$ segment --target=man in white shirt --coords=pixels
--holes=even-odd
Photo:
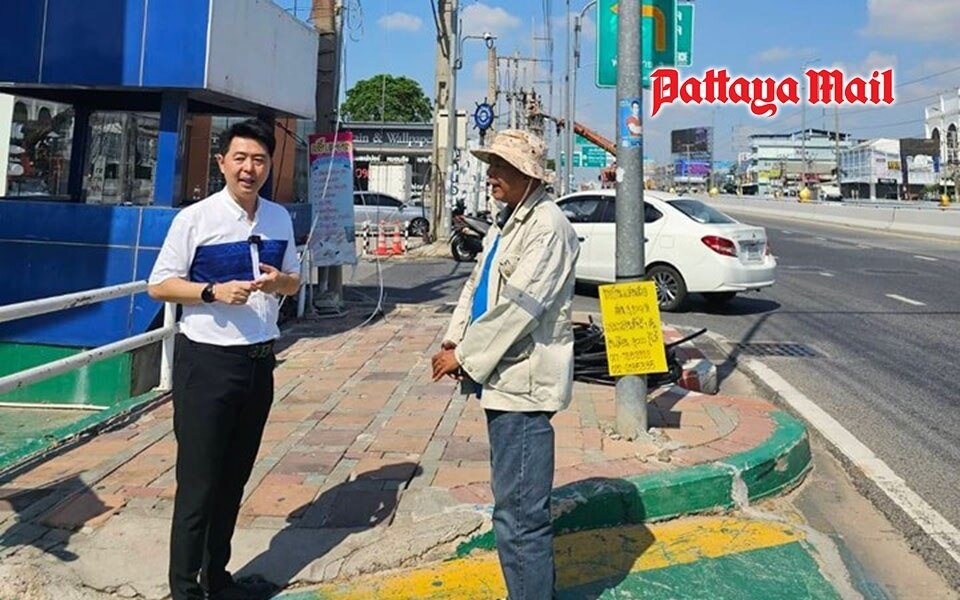
[[[254,463],[273,398],[274,341],[278,336],[279,295],[293,295],[299,290],[299,268],[291,218],[283,207],[258,196],[269,175],[275,140],[272,128],[254,119],[232,125],[224,134],[217,160],[227,188],[185,209],[175,217],[150,276],[148,293],[155,300],[182,304],[181,332],[176,341],[173,384],[174,430],[178,444],[176,472],[177,486],[171,537],[169,579],[173,600],[228,600],[253,598],[260,592],[234,582],[226,567],[243,491]]]

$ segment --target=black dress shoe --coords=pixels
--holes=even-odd
[[[273,596],[279,589],[277,586],[263,579],[254,579],[235,582],[228,586],[207,594],[207,600],[267,600]]]

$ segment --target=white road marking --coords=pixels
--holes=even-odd
[[[860,244],[858,244],[857,247],[861,249],[872,249],[873,247],[868,245]]]
[[[788,235],[792,235],[793,232],[786,230],[782,230],[782,233]]]
[[[828,239],[824,237],[816,237],[815,239],[819,240],[820,241],[828,241]]]
[[[915,306],[926,306],[926,304],[922,302],[910,299],[899,295],[893,294],[886,294],[886,297]]]
[[[827,272],[819,272],[820,275],[826,277],[830,277],[830,278],[834,277],[834,274]]]
[[[960,531],[917,494],[891,469],[867,447],[830,415],[771,369],[756,359],[741,359],[740,364],[752,371],[856,466],[958,563],[960,563]]]
[[[915,255],[914,258],[921,260],[933,262],[937,262],[939,259],[936,258],[919,255]]]

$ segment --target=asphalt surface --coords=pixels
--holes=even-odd
[[[664,315],[665,322],[678,325],[705,327],[735,343],[799,343],[816,355],[811,357],[756,356],[834,417],[880,457],[921,496],[952,523],[960,527],[960,488],[957,484],[957,466],[960,462],[960,399],[957,373],[960,339],[960,244],[842,227],[743,215],[728,211],[741,220],[765,227],[779,263],[777,285],[761,292],[740,296],[722,309],[712,309],[695,297],[683,312]],[[577,299],[577,309],[596,310],[597,301],[591,289]]]

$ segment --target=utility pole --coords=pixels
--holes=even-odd
[[[497,88],[497,56],[495,43],[492,40],[487,42],[487,61],[488,79],[487,102],[491,104],[494,108],[494,115],[498,113],[497,102],[498,91]],[[492,125],[487,132],[491,140],[495,131],[495,125]],[[496,119],[494,119],[494,124],[496,123]]]
[[[574,20],[573,34],[574,38],[572,53],[572,67],[570,67],[570,84],[568,92],[568,111],[565,117],[566,126],[565,133],[567,153],[570,161],[569,181],[572,186],[573,174],[572,158],[576,123],[576,104],[577,72],[580,65],[580,34],[582,26],[582,21],[587,10],[596,5],[596,0],[591,0],[581,10],[579,14]]]
[[[311,9],[311,19],[319,36],[316,95],[315,106],[316,110],[315,133],[328,133],[333,131],[339,118],[340,54],[340,21],[337,17],[338,13],[338,4],[336,0],[312,0]],[[343,286],[342,265],[318,267],[317,278],[321,285],[322,307],[340,313],[343,301]],[[312,267],[307,276],[311,279],[304,284],[311,285],[314,275]]]
[[[437,0],[437,20],[439,28],[437,32],[437,47],[435,59],[435,84],[434,95],[435,101],[431,189],[432,214],[434,229],[438,238],[445,239],[449,234],[450,212],[447,208],[447,203],[452,201],[449,192],[450,177],[452,170],[456,131],[456,75],[455,66],[457,47],[457,0]],[[445,110],[447,114],[447,128],[445,132],[441,128],[441,114]],[[446,143],[441,146],[441,138],[445,134]]]
[[[456,189],[454,172],[458,169],[457,152],[457,127],[458,123],[456,99],[457,89],[457,72],[459,45],[459,23],[458,0],[449,0],[450,45],[449,50],[450,78],[448,113],[447,151],[446,160],[447,185],[444,202],[442,206],[443,224],[441,239],[448,240],[452,227],[452,212],[456,194]]]
[[[801,152],[801,178],[800,187],[801,191],[805,187],[806,181],[806,171],[807,167],[806,158],[806,138],[807,134],[806,129],[806,101],[804,87],[804,78],[801,78],[801,101],[802,105],[801,126],[801,143],[802,147]]]
[[[558,169],[562,177],[560,189],[561,194],[566,194],[570,192],[573,169],[573,149],[572,138],[573,122],[572,75],[575,68],[571,33],[572,29],[570,0],[566,0],[565,6],[566,22],[566,51],[565,98],[564,114],[565,128],[563,138],[563,143],[565,159],[562,169]]]
[[[516,129],[518,120],[517,116],[520,109],[517,105],[518,103],[518,91],[519,63],[519,51],[515,50],[512,60],[513,64],[513,70],[511,80],[511,103],[510,126],[511,129]]]
[[[641,84],[641,0],[620,0],[619,4],[616,127],[617,134],[616,233],[616,279],[617,283],[643,280],[644,276],[644,189],[642,128],[639,135],[634,135],[619,123],[622,107],[628,107],[634,102],[640,102],[639,117],[643,118],[643,98]],[[647,434],[647,389],[645,376],[630,375],[619,378],[616,383],[616,427],[619,434],[630,441]]]
[[[840,141],[839,112],[838,105],[834,104],[835,145],[835,160],[836,180],[836,184],[842,198],[841,179]]]

